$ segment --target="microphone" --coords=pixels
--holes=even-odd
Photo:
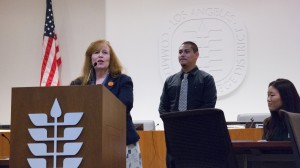
[[[251,120],[251,124],[250,124],[249,128],[252,128],[252,126],[254,122],[254,118],[253,117],[249,120]]]
[[[5,138],[9,143],[10,145],[10,140],[9,139],[6,135],[2,133],[1,136]]]
[[[89,72],[89,74],[86,82],[88,82],[90,80],[90,76],[93,68],[96,66],[97,66],[97,62],[95,62],[91,68]]]
[[[158,122],[155,126],[154,124],[153,130],[156,130],[156,127],[160,125],[159,124]]]

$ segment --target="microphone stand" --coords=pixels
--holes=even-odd
[[[97,62],[95,62],[91,68],[89,72],[89,74],[86,82],[88,82],[90,80],[90,76],[92,71],[95,66],[97,66]]]
[[[252,128],[252,126],[254,122],[253,116],[250,120],[251,120],[251,124],[250,124],[249,128]]]

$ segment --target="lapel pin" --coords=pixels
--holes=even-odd
[[[113,86],[114,84],[114,82],[110,81],[109,83],[108,81],[108,86]]]

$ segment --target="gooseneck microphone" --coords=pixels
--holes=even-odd
[[[250,124],[249,128],[252,128],[252,126],[254,122],[254,118],[253,117],[249,120],[251,120],[251,124]]]
[[[159,124],[158,122],[156,125],[155,124],[153,130],[156,130],[156,127],[160,125]]]
[[[89,72],[89,74],[86,82],[88,82],[90,80],[90,76],[93,69],[93,68],[97,66],[97,62],[95,62],[91,68]]]
[[[1,136],[5,138],[9,143],[10,145],[10,140],[9,139],[6,135],[2,133]]]

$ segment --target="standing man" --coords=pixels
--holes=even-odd
[[[196,109],[207,108],[214,108],[216,103],[217,97],[217,93],[215,84],[214,79],[211,75],[204,71],[198,69],[196,63],[199,56],[198,48],[195,42],[187,41],[182,43],[179,49],[178,58],[180,64],[182,68],[181,71],[171,76],[166,79],[160,100],[159,111],[160,114],[177,111],[183,111]],[[174,168],[172,161],[172,157],[167,152],[167,168]]]
[[[167,78],[165,82],[162,94],[160,99],[159,112],[161,114],[169,112],[179,111],[183,111],[196,109],[207,108],[214,108],[216,103],[217,97],[217,93],[215,84],[214,79],[211,75],[204,71],[198,69],[196,62],[199,56],[198,48],[196,44],[190,41],[186,41],[180,46],[178,56],[179,63],[180,63],[182,68],[181,71]],[[187,76],[187,90],[186,101],[184,106],[181,110],[180,100],[180,96],[181,84],[184,76]]]

